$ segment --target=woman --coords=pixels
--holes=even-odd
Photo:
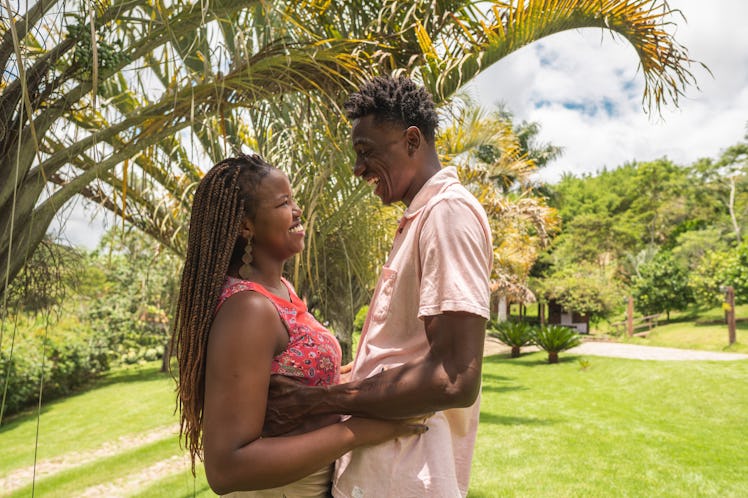
[[[179,365],[178,387],[182,434],[190,451],[194,470],[195,458],[203,454],[208,482],[218,495],[240,490],[277,489],[239,495],[244,496],[329,496],[331,462],[351,449],[425,431],[422,424],[354,418],[344,421],[308,420],[302,428],[282,437],[261,438],[270,375],[277,374],[294,377],[307,384],[326,385],[338,382],[341,356],[338,343],[308,312],[287,281],[281,277],[284,262],[304,249],[304,234],[299,207],[294,202],[288,177],[256,155],[227,159],[214,166],[199,183],[193,201],[186,258],[176,316],[174,339]]]

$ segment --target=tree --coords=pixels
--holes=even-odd
[[[532,187],[530,179],[536,168],[522,147],[511,123],[506,118],[493,114],[489,114],[477,107],[461,107],[452,118],[450,126],[442,131],[437,140],[437,145],[443,164],[456,166],[461,179],[483,205],[488,215],[494,241],[494,263],[491,278],[491,287],[502,299],[510,298],[522,302],[532,302],[536,299],[527,286],[528,274],[540,251],[547,246],[558,227],[555,210],[547,206],[544,198],[536,194]],[[486,150],[496,151],[495,155],[485,155]]]
[[[734,238],[739,244],[742,239],[742,227],[748,215],[748,178],[746,174],[748,170],[748,140],[729,147],[723,151],[719,159],[715,161],[704,159],[697,161],[691,168],[691,174],[698,187],[695,194],[702,204],[708,206],[720,206],[716,209],[727,217]]]
[[[685,220],[688,215],[687,204],[684,194],[687,184],[686,169],[676,165],[665,158],[653,161],[637,163],[634,181],[633,199],[631,203],[630,214],[636,217],[644,228],[645,232],[640,239],[640,244],[653,245],[660,245],[667,241],[674,227]]]
[[[594,321],[608,317],[623,303],[624,293],[620,285],[613,277],[614,269],[603,269],[596,265],[588,264],[579,265],[570,265],[562,267],[535,284],[536,291],[547,300],[553,300],[560,304],[564,309],[590,315]]]
[[[748,303],[748,242],[743,242],[739,246],[723,251],[706,253],[697,268],[690,274],[689,285],[693,291],[697,303],[704,306],[715,306],[723,302],[725,286],[733,286],[736,304]]]
[[[687,269],[678,265],[672,255],[665,251],[660,251],[648,262],[642,265],[638,270],[638,274],[633,277],[632,292],[637,307],[645,314],[653,314],[665,311],[667,315],[667,320],[670,321],[670,310],[684,310],[694,299],[688,283],[688,273]]]
[[[241,110],[275,110],[287,97],[318,108],[320,113],[336,115],[338,98],[367,74],[398,69],[417,74],[440,101],[446,100],[468,80],[500,58],[535,40],[568,29],[597,26],[620,34],[637,49],[646,82],[644,104],[652,110],[669,101],[677,102],[685,87],[693,82],[687,52],[662,28],[669,24],[670,10],[632,0],[601,4],[596,1],[532,1],[511,5],[497,2],[485,11],[469,2],[415,2],[407,9],[398,8],[398,2],[273,2],[218,0],[196,3],[178,0],[167,5],[147,0],[112,0],[88,6],[76,2],[40,1],[17,13],[6,2],[0,30],[0,64],[5,78],[0,87],[0,260],[4,272],[3,291],[41,241],[53,217],[76,193],[100,200],[107,208],[125,213],[129,201],[169,219],[168,209],[189,204],[189,195],[167,197],[167,193],[185,193],[200,178],[199,157],[212,161],[241,144]],[[168,229],[148,232],[179,253],[180,224],[166,225]],[[193,137],[199,151],[195,156],[179,143],[179,133]],[[222,148],[215,148],[207,138],[218,129]],[[131,175],[148,187],[142,191],[134,190]],[[254,128],[251,133],[260,138],[269,130]]]

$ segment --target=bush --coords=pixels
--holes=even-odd
[[[511,358],[517,358],[520,354],[520,348],[531,343],[533,335],[533,327],[525,322],[503,321],[491,325],[491,329],[489,335],[495,337],[505,344],[511,347]]]
[[[106,349],[98,345],[92,333],[72,318],[60,323],[46,325],[38,320],[34,321],[21,319],[14,340],[3,341],[3,349],[0,353],[0,391],[5,390],[6,396],[3,417],[14,414],[38,403],[40,383],[43,383],[42,400],[47,401],[67,395],[79,389],[109,367]],[[4,333],[8,339],[14,332],[6,329]],[[8,384],[4,390],[6,378]],[[13,347],[11,356],[11,342]]]
[[[581,340],[576,330],[572,328],[556,325],[549,325],[534,329],[532,342],[548,353],[548,363],[558,363],[558,353],[579,345]]]

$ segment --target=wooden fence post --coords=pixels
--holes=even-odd
[[[727,286],[725,290],[725,298],[727,306],[726,309],[726,315],[728,330],[729,344],[731,345],[736,342],[736,329],[735,306],[734,288],[731,286]]]
[[[633,322],[634,302],[633,297],[629,295],[628,299],[627,314],[627,333],[629,337],[633,337]]]

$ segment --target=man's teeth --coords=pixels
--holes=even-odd
[[[300,232],[304,230],[303,226],[300,224],[293,227],[288,231],[292,232]]]
[[[371,177],[367,179],[367,183],[371,186],[374,186],[378,184],[380,180],[378,177]]]

